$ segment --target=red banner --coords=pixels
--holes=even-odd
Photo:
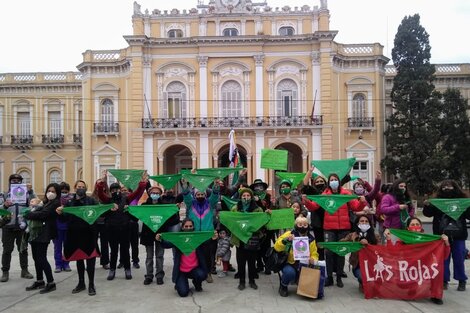
[[[359,256],[361,273],[365,298],[400,299],[409,300],[425,298],[442,298],[443,293],[444,261],[446,248],[442,240],[419,244],[401,245],[392,246],[368,245],[359,251]]]

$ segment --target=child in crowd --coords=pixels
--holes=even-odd
[[[217,258],[217,264],[223,263],[222,264],[222,271],[221,271],[216,275],[219,277],[223,277],[227,276],[227,272],[229,269],[229,262],[231,257],[230,242],[230,237],[225,230],[221,230],[218,234],[219,234],[216,254]]]

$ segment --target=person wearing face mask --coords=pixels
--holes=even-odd
[[[377,245],[380,241],[379,236],[375,234],[375,231],[373,225],[369,216],[364,215],[362,216],[357,216],[354,222],[352,232],[339,241],[358,242],[364,245]],[[350,254],[349,263],[351,267],[354,275],[358,279],[359,285],[359,289],[362,293],[363,290],[361,273],[359,266],[359,252],[354,252]]]
[[[444,263],[444,289],[448,289],[448,284],[450,280],[450,260],[452,257],[453,267],[453,278],[459,282],[457,289],[459,291],[466,291],[466,282],[468,278],[465,272],[465,265],[466,247],[465,242],[468,237],[467,226],[466,228],[467,221],[470,217],[470,208],[469,206],[457,221],[445,214],[426,199],[423,208],[423,214],[428,217],[433,217],[433,233],[439,235],[445,234],[449,238],[451,253]],[[467,196],[462,190],[455,180],[445,180],[440,183],[435,197],[441,199],[450,199],[467,198]]]
[[[349,215],[349,211],[358,212],[362,210],[367,203],[356,199],[354,199],[339,207],[339,208],[335,213],[331,214],[325,210],[323,227],[325,239],[326,242],[334,242],[339,241],[348,235],[351,229],[351,224]],[[345,286],[342,281],[344,270],[345,258],[334,253],[329,250],[325,250],[325,256],[327,268],[327,276],[325,286],[333,286],[333,272],[337,273],[336,280],[337,286],[341,288]],[[328,178],[328,186],[322,194],[323,195],[351,195],[350,191],[340,186],[340,179],[337,174],[331,173]],[[316,211],[321,207],[315,202],[311,201],[305,197],[303,197],[302,202],[309,211]]]
[[[125,279],[128,280],[132,279],[130,257],[129,249],[130,247],[130,225],[131,215],[126,211],[127,206],[142,195],[147,185],[148,179],[148,173],[144,171],[137,188],[134,192],[124,195],[121,192],[121,185],[118,183],[113,183],[109,186],[110,196],[106,193],[107,173],[104,171],[102,178],[98,180],[95,185],[100,201],[102,204],[114,203],[114,208],[104,214],[105,218],[105,223],[108,234],[110,249],[110,267],[107,280],[113,280],[115,277],[118,257],[118,253],[123,265],[125,274]]]
[[[201,245],[188,255],[183,254],[179,249],[175,248],[174,258],[174,263],[172,273],[172,280],[175,284],[175,289],[180,297],[187,297],[190,291],[189,284],[189,279],[191,279],[195,289],[195,291],[199,292],[203,291],[202,287],[202,283],[206,278],[208,274],[208,269],[206,266],[206,260],[205,251],[202,245]],[[195,231],[195,226],[192,220],[186,217],[181,223],[181,232],[191,232]],[[154,239],[159,242],[166,248],[174,248],[174,246],[167,242],[161,240],[161,233],[157,233]],[[216,232],[213,237],[216,238]]]
[[[59,273],[63,271],[70,272],[71,270],[69,263],[63,259],[63,255],[62,251],[66,233],[67,231],[67,223],[63,222],[58,219],[56,219],[57,234],[53,240],[54,247],[55,273]],[[61,182],[59,185],[61,193],[60,194],[60,201],[61,205],[65,205],[73,196],[70,192],[70,185],[65,182]]]
[[[60,194],[60,189],[59,185],[55,183],[51,183],[46,188],[45,197],[43,200],[43,205],[31,208],[32,209],[23,216],[29,221],[29,232],[28,241],[31,245],[31,249],[35,265],[36,275],[36,281],[30,286],[25,288],[27,291],[39,289],[41,294],[50,292],[56,290],[56,285],[53,276],[51,267],[47,259],[47,249],[50,242],[56,235],[56,209],[61,205],[59,196]],[[44,273],[48,284],[44,283]]]
[[[313,265],[317,263],[319,259],[319,256],[317,252],[317,248],[314,236],[310,232],[307,218],[301,215],[295,219],[295,226],[293,230],[287,231],[276,240],[274,247],[275,251],[282,252],[288,250],[288,255],[287,262],[281,270],[281,275],[279,291],[280,296],[284,297],[288,297],[288,285],[298,280],[302,266]],[[294,260],[292,245],[293,239],[296,237],[308,237],[310,257],[306,265]]]
[[[297,191],[292,189],[292,185],[290,180],[282,180],[280,183],[279,189],[279,193],[280,195],[276,198],[276,202],[274,208],[278,209],[281,208],[287,208],[291,207],[292,203],[296,201],[300,201],[300,197],[295,195],[293,191]]]
[[[402,180],[396,180],[393,184],[388,194],[384,195],[381,202],[380,207],[380,211],[384,216],[384,222],[383,224],[384,228],[392,228],[403,229],[406,222],[407,217],[414,217],[414,208],[412,205],[410,195],[408,191],[406,182]]]
[[[255,281],[257,272],[256,269],[256,260],[261,244],[261,238],[265,235],[262,230],[260,230],[252,234],[252,236],[248,242],[254,243],[256,246],[251,246],[242,242],[239,238],[232,233],[231,244],[236,247],[236,256],[239,282],[238,289],[243,291],[245,288],[246,274],[246,265],[248,265],[248,270],[249,286],[254,289],[257,289],[258,287]],[[248,188],[242,188],[239,190],[240,200],[231,209],[232,212],[242,212],[248,214],[254,212],[263,212],[262,208],[257,205],[254,199],[254,195],[252,190]],[[270,215],[271,210],[264,211]]]
[[[145,246],[146,252],[146,259],[145,263],[146,267],[146,272],[143,284],[145,285],[149,285],[153,282],[154,272],[154,257],[155,259],[155,276],[157,285],[161,285],[165,282],[163,279],[165,275],[164,268],[164,248],[159,241],[155,240],[156,231],[155,233],[147,226],[143,223],[140,243]],[[157,186],[151,186],[147,191],[149,196],[146,202],[141,205],[155,205],[164,204],[162,195],[164,190]],[[176,213],[167,220],[156,232],[176,232],[180,231],[179,213]]]
[[[94,282],[96,258],[100,254],[97,244],[97,230],[96,223],[90,225],[82,219],[72,214],[63,213],[63,205],[56,209],[59,219],[64,222],[67,222],[68,226],[64,244],[64,259],[67,261],[76,261],[77,272],[78,276],[78,284],[72,291],[73,295],[86,289],[85,280],[85,269],[87,273],[89,282],[88,289],[88,294],[92,296],[96,295],[96,290]],[[74,183],[75,194],[64,206],[66,207],[87,206],[99,204],[94,198],[87,196],[87,185],[83,180],[79,180]]]
[[[184,202],[186,206],[186,216],[192,220],[194,224],[194,231],[211,231],[215,230],[214,223],[217,205],[219,198],[220,185],[217,178],[214,182],[211,194],[207,199],[206,191],[195,189],[193,193],[191,193],[188,183],[185,187],[183,182],[183,192]],[[206,260],[206,266],[208,269],[212,269],[215,263],[215,257],[217,246],[217,241],[210,239],[203,243],[202,246]],[[211,273],[210,272],[207,276],[207,282],[212,284],[213,280]]]

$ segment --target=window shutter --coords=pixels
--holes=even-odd
[[[187,104],[186,95],[187,97],[186,92],[182,92],[181,95],[181,112],[180,117],[182,118],[186,118],[188,117],[187,110],[188,112]]]
[[[161,102],[161,106],[160,110],[161,116],[158,117],[163,118],[168,118],[168,99],[167,92],[163,92],[163,98]]]
[[[276,116],[282,116],[283,114],[283,101],[282,92],[283,91],[279,90],[277,92],[277,98],[276,103],[277,101],[276,110]]]
[[[292,116],[298,116],[299,114],[299,105],[298,96],[298,92],[297,90],[293,90],[292,92],[291,107],[291,112]]]

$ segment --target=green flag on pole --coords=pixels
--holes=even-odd
[[[311,163],[316,168],[327,178],[330,174],[334,173],[337,174],[341,181],[350,171],[356,162],[356,158],[347,158],[349,159],[327,160],[312,160]]]
[[[280,172],[276,172],[276,176],[277,176],[282,180],[289,180],[291,183],[292,188],[294,188],[298,186],[303,180],[305,176],[305,173],[300,173]]]
[[[284,209],[272,210],[271,213],[269,222],[265,225],[268,230],[281,229],[291,229],[294,227],[295,221],[294,214],[294,210],[291,208],[288,208]]]
[[[344,256],[348,254],[349,253],[356,252],[362,249],[363,247],[362,243],[356,242],[318,242],[318,246],[327,249],[336,254],[340,256]]]
[[[196,170],[197,174],[202,175],[203,175],[214,176],[212,177],[223,179],[229,175],[243,169],[243,167],[223,167],[221,168],[210,168],[198,169]]]
[[[162,239],[171,243],[179,249],[183,254],[188,255],[192,252],[203,243],[208,240],[214,236],[214,231],[202,231],[200,232],[171,232],[161,233]]]
[[[109,210],[114,207],[114,204],[106,204],[104,205],[96,205],[84,206],[68,207],[64,207],[63,210],[64,213],[72,214],[82,219],[90,225],[94,223],[101,215]]]
[[[140,220],[154,232],[157,232],[159,229],[168,219],[179,211],[177,204],[163,204],[161,205],[150,205],[128,206],[128,212]]]
[[[7,211],[9,210],[1,209],[0,207],[0,216],[6,216],[11,215],[11,212]]]
[[[216,179],[216,177],[208,175],[192,174],[184,174],[183,173],[182,178],[186,180],[194,187],[201,191],[205,191],[210,184]]]
[[[108,172],[112,174],[116,179],[126,187],[130,189],[135,190],[137,187],[142,178],[142,173],[143,175],[144,170],[126,169],[108,169]]]
[[[233,200],[230,198],[226,196],[222,196],[221,199],[226,205],[230,210],[234,205],[236,205],[238,201],[237,200]]]
[[[428,200],[432,204],[445,214],[449,216],[454,220],[458,220],[463,213],[470,207],[470,198],[461,198],[447,199],[442,199],[436,198]]]
[[[359,198],[355,195],[310,195],[306,197],[308,198],[308,199],[315,202],[319,205],[330,214],[334,214],[341,206],[350,201]]]
[[[427,234],[418,232],[409,231],[407,230],[395,229],[389,228],[390,232],[397,237],[402,241],[407,244],[425,243],[438,240],[442,239],[440,235]]]
[[[173,175],[159,175],[149,176],[149,178],[157,182],[163,186],[165,190],[173,188],[181,178],[183,176],[180,174],[175,174]]]
[[[261,149],[261,163],[260,167],[266,169],[282,170],[285,171],[287,170],[288,160],[288,150],[266,149]]]
[[[223,211],[219,213],[220,222],[224,225],[238,238],[243,242],[247,243],[253,233],[260,229],[264,225],[268,223],[270,218],[269,215],[263,212],[254,212],[252,213],[234,212]]]

